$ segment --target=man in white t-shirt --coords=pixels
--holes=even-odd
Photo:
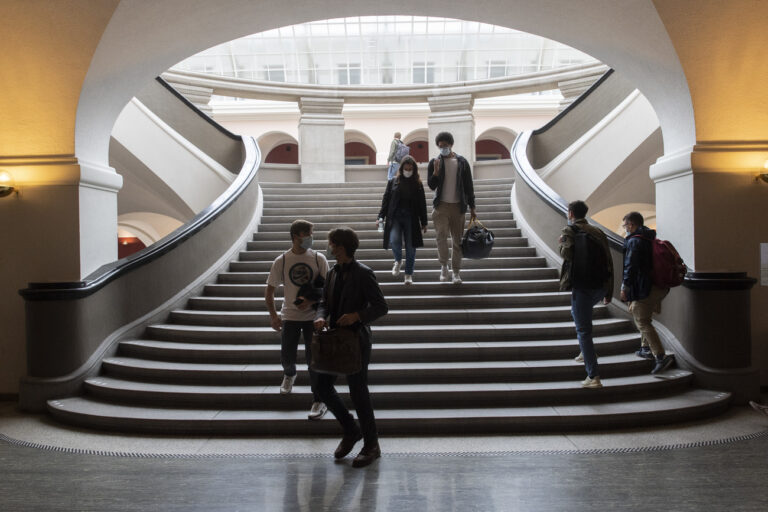
[[[281,333],[281,363],[284,370],[284,375],[280,390],[281,395],[291,393],[296,376],[296,364],[298,343],[302,333],[304,338],[306,360],[308,367],[311,360],[310,344],[311,344],[316,307],[312,307],[320,296],[322,290],[314,290],[318,275],[324,280],[328,273],[329,267],[325,255],[311,249],[313,224],[304,220],[296,220],[291,224],[290,232],[292,243],[291,249],[277,257],[271,267],[265,294],[265,301],[270,315],[272,328]],[[308,419],[321,419],[328,407],[318,398],[316,390],[317,375],[309,369],[310,382],[313,395],[313,400]],[[283,284],[283,301],[280,314],[275,310],[274,301],[275,289]],[[311,296],[316,294],[317,299]]]

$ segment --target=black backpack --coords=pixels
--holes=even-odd
[[[571,288],[586,289],[597,289],[602,287],[609,274],[609,268],[604,249],[600,241],[581,228],[573,224],[574,240],[573,255],[571,269]]]

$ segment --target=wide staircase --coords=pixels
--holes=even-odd
[[[166,323],[148,326],[142,338],[122,341],[115,356],[104,359],[101,374],[86,381],[84,396],[49,401],[49,410],[58,420],[83,426],[137,432],[277,435],[339,434],[339,427],[329,412],[321,422],[306,419],[311,400],[306,369],[302,364],[292,394],[281,396],[280,335],[271,329],[263,297],[270,263],[290,246],[289,224],[299,217],[315,223],[315,249],[325,251],[327,230],[343,224],[357,230],[362,242],[356,258],[374,269],[391,311],[373,325],[373,354],[368,373],[379,431],[385,435],[531,432],[634,427],[690,420],[716,414],[726,409],[730,394],[694,388],[692,373],[677,368],[652,377],[651,363],[633,355],[641,341],[630,320],[612,315],[606,306],[594,307],[594,336],[604,388],[582,389],[579,382],[585,377],[583,364],[573,360],[579,351],[569,307],[569,294],[558,291],[558,270],[548,267],[518,230],[510,208],[511,180],[476,181],[477,207],[480,219],[497,236],[491,258],[463,261],[463,284],[441,283],[432,223],[419,250],[412,287],[391,275],[392,254],[384,249],[375,222],[384,188],[384,183],[312,184],[262,184],[264,195],[263,221],[239,258],[183,310],[172,311]],[[336,388],[348,400],[343,377]]]

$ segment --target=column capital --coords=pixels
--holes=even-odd
[[[0,157],[0,168],[4,168],[12,174],[16,182],[20,187],[29,186],[72,186],[76,185],[116,193],[122,188],[123,179],[113,168],[91,162],[80,160],[73,155],[61,154],[63,155],[32,155]]]
[[[300,97],[298,104],[302,117],[309,115],[322,115],[341,116],[344,103],[344,99],[341,98]]]
[[[463,94],[459,95],[439,96],[428,97],[427,100],[432,113],[445,112],[456,112],[467,111],[471,112],[474,104],[474,96],[471,94]]]

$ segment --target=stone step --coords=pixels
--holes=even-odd
[[[271,182],[259,183],[265,195],[292,193],[313,193],[318,189],[323,189],[324,193],[329,193],[335,191],[351,193],[362,192],[368,192],[372,190],[384,192],[387,183],[383,181],[365,182],[333,183],[304,184],[298,183],[283,183]],[[476,193],[479,191],[505,189],[510,190],[514,182],[514,178],[504,178],[506,179],[483,180],[475,180],[474,187]],[[421,180],[425,183],[427,178],[423,175]],[[425,186],[425,190],[429,187]]]
[[[511,217],[508,219],[496,220],[492,219],[486,221],[480,214],[480,219],[485,227],[492,231],[498,228],[509,228],[517,224]],[[288,234],[290,231],[290,225],[293,219],[289,222],[268,224],[260,224],[258,228],[259,232],[280,232]],[[375,219],[359,219],[359,222],[351,222],[342,224],[357,231],[375,231]],[[340,223],[328,222],[317,222],[313,219],[310,219],[314,226],[314,233],[317,238],[325,238],[325,235],[319,237],[319,234],[340,226]],[[514,236],[520,236],[519,229]],[[286,239],[290,240],[290,236],[286,236]]]
[[[532,361],[478,361],[371,363],[368,369],[369,384],[425,384],[545,382],[563,380],[582,380],[584,376],[584,365],[570,358],[558,360]],[[102,366],[104,376],[116,379],[146,382],[213,385],[268,386],[276,392],[283,376],[283,369],[276,361],[269,364],[249,364],[185,363],[161,361],[124,357],[111,357],[104,359]],[[648,374],[653,366],[651,362],[626,353],[618,355],[604,356],[599,359],[601,378],[609,378]],[[309,378],[305,365],[300,363],[297,370],[296,390],[298,394],[308,392]]]
[[[267,217],[276,216],[291,216],[295,219],[300,218],[312,219],[316,216],[321,215],[347,215],[351,216],[356,215],[365,218],[376,219],[382,205],[378,204],[372,204],[367,206],[353,207],[341,207],[305,208],[298,202],[293,206],[283,205],[279,207],[264,208],[263,215]],[[477,202],[477,206],[482,209],[483,218],[489,213],[494,212],[512,213],[509,200],[500,202]],[[428,199],[427,204],[427,213],[430,218],[433,209],[430,201]]]
[[[281,232],[276,231],[269,233],[260,233],[260,235],[271,235],[276,238],[283,237],[279,240],[265,240],[260,237],[255,241],[248,241],[246,250],[240,253],[240,259],[251,261],[255,259],[264,260],[271,260],[290,249],[289,231]],[[527,239],[520,236],[521,231],[517,228],[509,227],[510,228],[493,229],[494,239],[494,250],[510,248],[515,248],[520,252],[526,252],[535,255],[536,249],[528,246]],[[383,232],[371,231],[359,233],[360,241],[360,246],[356,254],[369,254],[361,252],[370,249],[383,249]],[[323,252],[327,249],[327,233],[315,231],[313,243],[313,249]],[[425,249],[436,248],[437,244],[434,232],[431,228],[423,238]],[[247,254],[255,251],[255,254]]]
[[[456,362],[509,361],[527,361],[533,364],[552,359],[573,359],[579,352],[578,341],[573,337],[549,340],[475,341],[471,337],[445,342],[383,343],[376,339],[372,357],[372,363]],[[268,343],[258,344],[220,342],[216,343],[191,343],[145,339],[121,341],[119,345],[119,356],[174,362],[211,363],[264,364],[277,365],[280,359],[280,335],[275,331]],[[598,357],[633,353],[640,344],[640,336],[635,332],[593,337]],[[303,345],[299,344],[299,360],[303,362]]]
[[[625,400],[629,397],[678,391],[691,385],[692,373],[682,370],[667,371],[661,378],[647,374],[602,379],[604,388],[586,391],[580,384],[582,379],[577,376],[567,381],[527,382],[490,382],[407,384],[369,384],[369,389],[378,410],[406,408],[426,408],[455,407],[466,408],[506,406],[573,404],[592,402]],[[226,385],[172,384],[123,380],[102,375],[87,379],[84,385],[87,394],[99,399],[116,403],[194,407],[231,409],[250,408],[272,410],[301,410],[313,401],[309,386],[295,386],[292,393],[282,396],[279,391],[279,379],[272,385]],[[340,385],[338,390],[341,397],[351,405],[346,386]]]
[[[530,307],[541,306],[545,307],[570,305],[570,293],[566,292],[554,293],[513,294],[509,293],[466,295],[461,295],[461,305],[468,308],[481,307]],[[193,297],[188,302],[187,307],[194,310],[217,311],[260,311],[266,308],[264,297]],[[416,295],[386,296],[389,308],[406,308],[410,310],[426,309],[431,307],[455,305],[455,295],[436,295]],[[275,303],[278,310],[281,304]]]
[[[476,268],[461,269],[461,279],[468,281],[477,280],[482,281],[491,278],[496,278],[501,281],[510,280],[521,280],[552,279],[556,278],[558,273],[556,269],[550,268],[535,268],[502,269]],[[265,283],[269,272],[223,272],[218,275],[218,283],[223,284],[250,284]],[[414,281],[439,281],[440,269],[417,269],[413,275]],[[390,281],[395,279],[389,270],[375,270],[375,275],[379,281]],[[443,283],[452,286],[462,286],[449,283]],[[366,261],[361,259],[362,263]]]
[[[491,253],[491,257],[480,260],[464,259],[462,263],[462,272],[466,269],[505,269],[528,268],[543,268],[547,265],[544,257],[503,257],[504,248],[494,248]],[[391,271],[394,263],[391,250],[373,249],[359,255],[359,260],[375,271]],[[441,266],[438,258],[437,249],[419,248],[416,252],[415,266],[421,270],[439,270]],[[274,260],[261,261],[232,261],[229,268],[229,272],[269,272]],[[403,258],[402,262],[401,273],[405,271],[405,262]],[[278,269],[282,268],[282,264],[278,262]],[[330,265],[334,264],[335,260],[330,260]],[[396,279],[403,280],[402,275]],[[281,254],[276,252],[275,258]]]
[[[576,339],[575,329],[572,320],[563,322],[514,323],[454,325],[372,325],[374,343],[382,343],[447,342],[471,339],[477,341],[518,340],[537,340],[558,339],[568,337]],[[274,342],[274,331],[269,327],[247,327],[201,326],[174,324],[155,324],[147,327],[145,335],[151,339],[170,341],[211,343],[239,343],[254,344]],[[613,318],[604,318],[593,321],[593,335],[598,336],[625,332],[632,326],[628,320]]]
[[[380,203],[385,192],[384,188],[355,192],[344,190],[321,190],[315,191],[311,190],[303,193],[296,191],[284,193],[276,193],[264,190],[264,207],[279,207],[281,203],[294,202],[303,204],[307,206],[317,206],[322,207],[325,203],[317,196],[333,200],[334,206],[345,206],[366,205],[363,203]],[[491,199],[504,199],[509,200],[511,193],[511,187],[500,187],[496,188],[488,188],[475,190],[475,197],[476,201]],[[433,199],[434,195],[429,189],[425,189],[425,199],[430,203]]]
[[[240,251],[237,261],[262,261],[271,263],[279,256],[289,250],[290,244],[285,242],[285,234],[282,241],[257,242],[263,248],[252,251]],[[515,257],[536,256],[536,248],[510,244],[519,240],[518,238],[511,238],[501,239],[498,234],[496,240],[503,240],[498,243],[494,242],[493,251],[493,256]],[[391,255],[390,249],[384,249],[381,233],[379,237],[374,240],[360,240],[360,247],[355,254],[372,255],[378,250],[384,250],[387,255]],[[424,246],[416,249],[421,252],[433,249],[437,250],[437,242],[433,239],[424,239]],[[312,246],[315,250],[325,254],[328,243],[324,240],[314,240]],[[274,246],[274,250],[263,246]],[[373,252],[363,252],[369,250]]]
[[[400,282],[379,282],[385,298],[394,294],[402,295],[426,293],[443,295],[447,294],[508,293],[521,293],[554,292],[559,290],[559,282],[558,278],[519,280],[521,281],[466,281],[459,286],[441,282],[436,277],[431,280],[421,281],[416,281],[413,285],[405,286]],[[251,284],[209,284],[204,287],[205,296],[230,297],[263,297],[266,289],[266,277],[263,283]]]
[[[296,211],[287,215],[263,215],[261,221],[264,225],[277,224],[285,224],[290,225],[295,220],[299,218],[308,220],[314,224],[325,224],[332,223],[344,225],[352,223],[366,222],[367,221],[374,226],[378,211],[368,214],[352,213],[354,214],[336,214],[326,213],[309,216],[304,212]],[[504,221],[508,223],[513,222],[513,216],[511,211],[485,211],[484,209],[481,222],[485,225],[490,221]],[[434,227],[430,213],[427,214],[428,226]]]
[[[572,318],[570,306],[554,306],[556,307],[492,308],[464,308],[448,307],[436,309],[398,310],[390,309],[387,314],[376,321],[376,325],[403,325],[436,324],[447,326],[458,324],[483,323],[489,324],[508,323],[565,322]],[[201,326],[246,327],[270,327],[270,316],[266,310],[256,311],[221,311],[175,310],[170,313],[168,323]],[[608,312],[605,306],[599,305],[594,308],[593,318],[606,318]]]
[[[252,241],[264,244],[277,244],[269,247],[284,251],[290,248],[290,239],[289,232],[257,232],[253,234]],[[371,247],[380,247],[382,242],[383,236],[382,232],[377,231],[374,220],[366,229],[357,232],[360,241],[360,248]],[[509,227],[497,228],[492,230],[496,238],[520,238],[520,232],[516,226],[516,222],[511,219]],[[423,237],[425,244],[430,242],[433,246],[436,242],[434,230],[430,229]],[[327,237],[314,235],[314,246],[322,247],[324,249],[327,243]],[[536,250],[532,247],[525,247],[530,250]]]
[[[381,435],[502,434],[525,432],[595,430],[637,428],[695,420],[727,411],[731,394],[701,389],[691,389],[671,394],[612,402],[534,406],[478,408],[376,409],[377,429]],[[48,409],[54,418],[73,425],[128,432],[223,435],[232,434],[287,436],[327,435],[338,436],[340,431],[336,420],[329,414],[319,421],[307,421],[306,410],[257,410],[250,407],[238,410],[155,407],[144,407],[107,403],[89,397],[76,397],[49,401]],[[610,396],[614,389],[609,380],[601,390],[574,390],[588,397]]]

